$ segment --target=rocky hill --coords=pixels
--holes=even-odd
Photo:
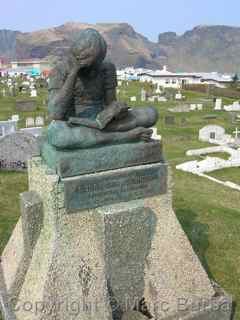
[[[198,71],[210,71],[233,72],[240,72],[240,58],[239,54],[240,48],[240,28],[224,26],[199,26],[179,36],[175,33],[166,33],[160,34],[158,44],[162,51],[165,51],[166,58],[166,62],[173,70]]]
[[[240,47],[240,28],[224,26],[199,26],[181,35],[171,32],[163,33],[159,35],[158,43],[152,42],[142,35],[136,32],[130,25],[125,23],[107,24],[102,23],[94,25],[70,22],[58,27],[28,33],[6,30],[0,30],[0,56],[10,59],[42,58],[63,54],[70,44],[71,39],[79,30],[89,27],[96,28],[106,38],[109,48],[109,55],[114,62],[120,67],[131,65],[138,67],[159,68],[165,64],[172,70],[187,71],[205,71],[240,72],[240,58],[238,54]]]

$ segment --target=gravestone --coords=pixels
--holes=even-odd
[[[132,96],[131,98],[130,96],[130,101],[132,102],[136,102],[137,100],[136,96]]]
[[[26,118],[26,127],[31,127],[35,126],[35,122],[34,118],[30,117]]]
[[[183,98],[181,92],[179,92],[175,95],[175,99],[178,100],[182,100]]]
[[[158,97],[158,102],[167,102],[167,98],[163,96],[159,96],[161,97]]]
[[[153,133],[151,138],[154,140],[159,140],[160,141],[161,140],[161,136],[158,134],[158,130],[157,127],[152,127]]]
[[[220,141],[224,140],[225,136],[225,130],[222,126],[216,125],[209,125],[204,127],[199,130],[199,140],[202,141],[208,142],[212,140]]]
[[[175,107],[167,109],[169,110],[167,111],[178,113],[186,112],[190,112],[190,106],[187,104],[182,104],[184,105],[179,105]]]
[[[44,126],[44,118],[41,116],[37,116],[39,117],[36,117],[35,121],[35,125],[38,126]]]
[[[217,115],[212,114],[208,114],[204,116],[203,119],[206,120],[213,120],[217,119]]]
[[[142,87],[141,92],[141,101],[144,102],[145,102],[147,98],[147,94],[146,89],[145,91]]]
[[[197,105],[195,104],[190,104],[190,109],[191,111],[195,111],[197,109]]]
[[[37,140],[31,135],[21,132],[17,132],[6,136],[0,139],[0,170],[17,171],[22,171],[27,169],[27,161],[33,156],[39,154],[39,150]]]
[[[161,94],[162,93],[161,89],[159,85],[157,85],[157,88],[155,92],[157,93],[155,94]]]
[[[222,99],[221,98],[217,98],[215,102],[215,106],[214,110],[219,111],[223,110],[222,109]]]
[[[20,119],[18,114],[14,115],[12,115],[11,120],[14,121],[18,122]]]
[[[17,100],[16,103],[16,110],[19,112],[36,111],[37,107],[37,104],[35,100]]]
[[[165,124],[168,125],[175,125],[175,117],[173,116],[165,116]]]
[[[32,89],[30,93],[30,96],[33,97],[37,97],[37,90],[36,89]]]
[[[19,121],[15,120],[11,120],[13,119],[5,121],[0,121],[0,137],[2,137],[9,134],[14,133],[17,129],[17,122]]]
[[[183,126],[183,127],[187,125],[188,125],[188,120],[185,118],[181,118],[181,126]]]

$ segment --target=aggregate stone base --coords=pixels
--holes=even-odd
[[[229,320],[229,312],[214,311],[207,306],[202,313],[192,311],[191,307],[200,301],[213,301],[216,291],[194,252],[172,209],[171,196],[170,190],[165,194],[149,198],[119,203],[94,209],[81,210],[70,215],[64,206],[64,195],[62,183],[58,176],[50,173],[39,157],[35,159],[29,164],[29,183],[30,191],[36,192],[43,201],[43,219],[41,232],[34,247],[32,258],[21,289],[16,309],[17,320],[120,320],[134,309],[138,308],[143,298],[146,302],[148,317],[158,320],[194,319],[199,320]],[[184,310],[179,315],[179,299],[184,302]],[[141,314],[139,320],[144,319]],[[7,274],[7,263],[5,270]]]

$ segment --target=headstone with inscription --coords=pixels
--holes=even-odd
[[[175,117],[173,116],[165,116],[165,125],[174,125],[175,123]]]
[[[0,170],[15,171],[26,171],[27,167],[27,162],[32,156],[36,156],[39,152],[38,143],[35,137],[32,136],[32,135],[21,132],[17,132],[7,135],[0,139]]]
[[[95,129],[90,105],[82,105],[74,125],[68,120],[58,120],[61,115],[58,108],[64,106],[64,101],[70,102],[66,96],[61,104],[54,105],[53,101],[49,101],[49,110],[56,118],[48,128],[47,139],[42,136],[40,156],[34,157],[29,161],[29,191],[21,195],[21,209],[22,217],[3,253],[2,262],[8,293],[12,299],[17,320],[61,320],[106,319],[110,320],[135,319],[180,319],[229,320],[231,312],[231,299],[211,282],[193,250],[172,209],[171,186],[168,174],[168,165],[164,158],[160,140],[152,139],[152,130],[139,128],[129,129],[140,120],[147,126],[149,117],[157,115],[153,109],[131,110],[113,100],[107,109],[107,120],[112,113],[119,116],[119,106],[123,111],[120,116],[121,132]],[[109,65],[98,61],[97,68],[88,79],[89,72],[79,73],[79,69],[84,65],[84,60],[70,73],[66,73],[70,80],[66,82],[62,93],[73,93],[76,83],[82,90],[76,90],[75,94],[88,99],[91,91],[95,111],[100,109],[95,99],[100,96],[95,84],[100,86],[102,70],[106,71]],[[80,32],[79,44],[75,44],[75,55],[82,47],[95,56],[100,50],[102,60],[106,51],[106,45],[104,40],[96,30],[88,29]],[[115,100],[116,94],[111,91],[116,80],[115,69],[111,64],[104,76],[102,88]],[[198,311],[193,305],[202,301],[208,301],[207,306]],[[87,77],[89,85],[85,93],[81,77]],[[84,106],[91,117],[82,119],[81,113]],[[80,131],[85,138],[78,147],[71,143],[81,140]],[[184,308],[179,309],[179,299],[185,301]],[[23,304],[36,307],[31,313]],[[109,127],[113,129],[120,123],[112,121]],[[103,120],[103,113],[98,113],[97,120]],[[227,308],[220,308],[224,302]],[[106,74],[112,76],[106,80]],[[79,104],[74,107],[78,110]]]

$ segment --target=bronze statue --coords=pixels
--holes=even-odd
[[[105,144],[132,142],[141,140],[148,141],[151,139],[152,132],[149,128],[157,122],[158,118],[158,113],[153,107],[137,108],[130,109],[126,104],[118,102],[116,95],[117,79],[115,66],[111,63],[105,61],[107,50],[107,46],[103,37],[95,29],[87,29],[80,32],[78,38],[74,43],[70,50],[65,61],[57,63],[51,74],[49,82],[49,116],[53,120],[48,129],[48,139],[49,143],[57,148],[64,149],[88,148]]]

